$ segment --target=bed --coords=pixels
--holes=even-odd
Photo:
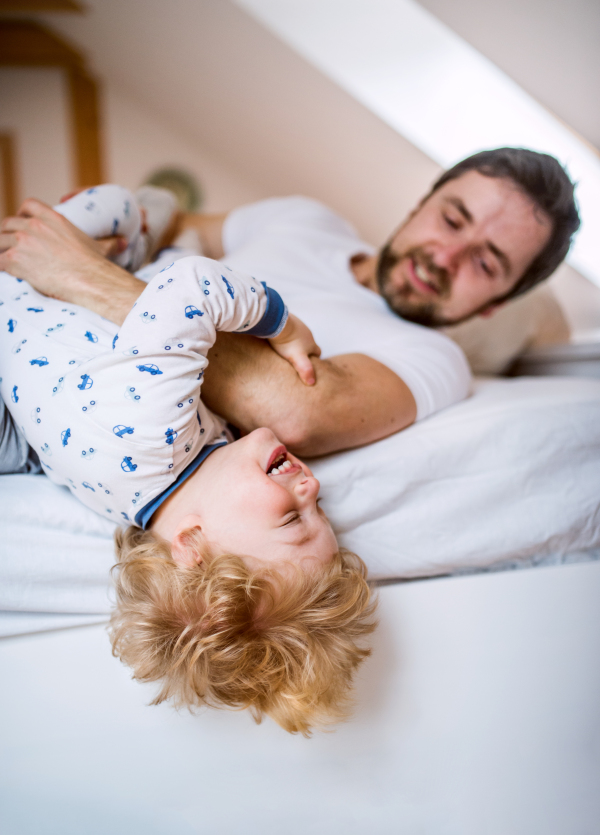
[[[325,507],[343,544],[363,555],[380,590],[380,621],[372,655],[360,675],[356,718],[334,732],[307,740],[287,736],[269,721],[257,728],[246,714],[210,712],[195,716],[147,706],[154,689],[131,681],[127,670],[111,656],[105,625],[110,607],[113,527],[42,476],[5,476],[0,479],[0,630],[0,663],[7,686],[1,689],[0,830],[8,835],[71,835],[203,833],[362,833],[421,832],[436,835],[564,835],[594,833],[600,814],[598,795],[600,712],[600,380],[571,378],[478,379],[471,398],[377,444],[314,461]]]
[[[478,379],[469,399],[378,443],[314,461],[314,471],[321,482],[323,504],[342,545],[359,553],[367,563],[372,580],[389,581],[596,559],[600,558],[600,380],[579,378]],[[62,625],[104,621],[110,609],[109,569],[113,563],[113,525],[78,503],[67,491],[50,483],[44,476],[2,476],[0,484],[2,531],[0,570],[0,624],[4,635]]]

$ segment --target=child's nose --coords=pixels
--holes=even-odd
[[[312,476],[305,476],[298,481],[294,488],[297,495],[305,499],[315,499],[319,492],[320,484],[316,478]]]

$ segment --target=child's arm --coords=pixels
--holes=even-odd
[[[186,355],[189,370],[202,371],[207,364],[206,355],[214,343],[217,331],[236,332],[269,339],[275,350],[291,363],[305,383],[311,385],[315,377],[309,355],[318,356],[320,352],[308,328],[295,317],[288,317],[287,309],[279,294],[253,277],[229,269],[222,264],[203,257],[195,256],[176,261],[152,279],[125,320],[115,344],[115,351],[134,351],[137,363],[142,358],[159,364],[159,358],[167,363],[176,356]]]

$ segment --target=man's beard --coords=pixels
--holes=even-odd
[[[451,280],[446,270],[436,265],[429,254],[420,247],[416,246],[400,254],[393,252],[389,243],[384,246],[379,255],[376,274],[379,292],[392,311],[404,319],[429,327],[441,327],[452,323],[439,314],[439,301],[449,298],[451,287]],[[391,272],[400,261],[410,259],[425,268],[429,276],[434,282],[439,292],[434,299],[414,298],[415,293],[414,289],[407,279],[401,286],[394,286],[391,277]]]

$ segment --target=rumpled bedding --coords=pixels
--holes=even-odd
[[[600,557],[600,380],[568,378],[479,379],[470,398],[378,443],[315,460],[310,464],[321,483],[322,502],[342,545],[360,554],[368,565],[371,577],[376,580],[409,579]],[[114,526],[80,504],[66,489],[55,486],[45,476],[0,476],[0,611],[0,636],[99,621],[110,611],[110,568],[114,562],[112,539]]]

